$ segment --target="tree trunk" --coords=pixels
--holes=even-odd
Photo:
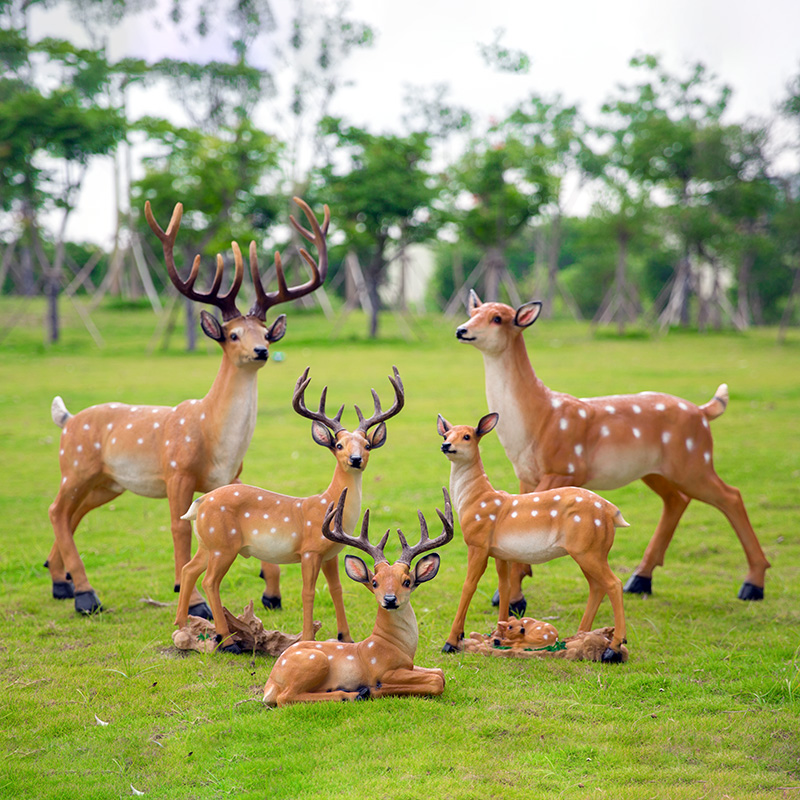
[[[484,286],[485,300],[488,302],[497,302],[499,299],[499,286],[505,265],[505,260],[503,252],[498,246],[489,247],[486,254],[486,272],[484,280]]]

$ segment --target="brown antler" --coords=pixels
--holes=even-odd
[[[372,391],[374,406],[374,411],[372,416],[367,419],[364,418],[361,411],[358,406],[354,406],[359,419],[358,430],[366,433],[370,428],[379,423],[383,422],[399,413],[404,405],[404,388],[396,366],[393,366],[393,377],[389,375],[389,380],[393,387],[395,392],[395,399],[393,405],[385,412],[382,411],[379,397],[374,389]]]
[[[388,530],[377,546],[370,544],[368,537],[369,509],[365,511],[362,522],[361,533],[358,538],[349,535],[342,529],[343,512],[347,493],[347,489],[343,489],[335,509],[332,503],[329,505],[322,528],[323,535],[330,540],[359,549],[371,556],[376,564],[382,562],[389,562],[383,552],[387,542],[390,531]]]
[[[328,206],[324,205],[324,221],[321,227],[309,206],[301,198],[293,197],[294,201],[303,210],[311,225],[312,231],[307,230],[290,215],[290,221],[297,231],[309,241],[314,243],[318,252],[319,266],[304,248],[300,248],[300,254],[312,269],[312,278],[304,284],[291,288],[287,287],[280,254],[277,250],[274,257],[278,284],[278,290],[274,292],[265,292],[260,276],[255,243],[251,242],[249,253],[251,274],[256,292],[256,300],[248,314],[265,321],[267,311],[275,305],[302,297],[317,289],[326,279],[328,263],[326,237],[330,219],[330,212]]]
[[[181,202],[176,204],[166,232],[158,225],[153,215],[149,201],[146,201],[144,211],[149,226],[161,241],[168,273],[173,284],[181,294],[192,300],[212,305],[220,309],[224,322],[242,315],[235,305],[236,297],[240,289],[243,277],[243,265],[241,253],[237,242],[232,243],[235,266],[235,274],[230,290],[223,296],[218,295],[223,275],[224,263],[221,255],[217,254],[217,264],[215,277],[210,291],[204,294],[193,289],[198,274],[200,265],[200,254],[195,256],[189,278],[185,282],[180,279],[174,261],[174,245],[180,226],[183,210]]]
[[[327,393],[327,385],[322,389],[318,412],[313,412],[307,409],[304,400],[304,393],[311,380],[308,376],[309,368],[308,366],[297,381],[292,400],[292,405],[296,413],[313,421],[317,421],[325,425],[335,434],[345,429],[341,422],[341,417],[345,406],[343,404],[333,419],[325,414],[325,408]]]
[[[421,533],[420,541],[414,546],[410,548],[401,530],[397,531],[402,547],[402,551],[398,561],[409,565],[416,556],[445,544],[452,540],[454,532],[452,507],[449,494],[446,488],[443,488],[445,511],[436,510],[444,526],[443,533],[431,541],[429,538],[427,524],[421,511],[418,511]]]

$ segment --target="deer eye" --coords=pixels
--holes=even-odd
[[[365,450],[369,451],[371,448],[371,446],[368,442],[365,446]]]
[[[406,579],[405,581],[404,579],[403,585],[404,587],[408,587],[412,584],[411,583],[410,579]]]
[[[470,438],[472,437],[468,434],[465,434],[463,437],[464,441],[472,439]]]
[[[238,341],[239,337],[236,333],[232,333],[229,338],[233,341]]]
[[[376,579],[375,581],[373,578],[372,584],[373,588],[377,588],[378,584]]]
[[[338,450],[342,450],[343,449],[343,445],[341,443],[337,443],[336,447],[337,447]]]
[[[495,324],[501,324],[502,322],[502,318],[498,315],[492,319],[492,322]]]

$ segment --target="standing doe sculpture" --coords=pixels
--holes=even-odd
[[[344,496],[340,497],[336,509],[329,507],[322,529],[325,536],[339,544],[358,548],[374,559],[374,573],[360,557],[345,555],[345,569],[348,576],[372,592],[378,604],[376,622],[371,636],[359,643],[340,643],[329,641],[316,643],[300,642],[289,647],[276,661],[265,686],[263,700],[269,706],[282,706],[295,702],[350,701],[394,695],[438,696],[444,691],[445,679],[442,669],[417,667],[413,664],[418,642],[418,625],[409,597],[418,585],[436,577],[441,559],[435,552],[425,556],[412,568],[411,563],[415,557],[448,543],[453,538],[453,518],[449,495],[444,489],[444,513],[436,509],[444,527],[442,534],[430,541],[425,517],[418,511],[421,534],[419,543],[410,548],[401,530],[397,531],[402,547],[401,556],[391,565],[383,553],[390,532],[388,530],[377,546],[370,544],[368,535],[369,511],[365,512],[359,538],[348,535],[343,528]]]
[[[451,464],[450,490],[468,550],[467,572],[457,612],[443,652],[456,652],[464,635],[464,625],[468,609],[479,580],[485,572],[489,557],[495,558],[499,582],[499,623],[507,620],[509,612],[509,566],[511,562],[542,563],[569,554],[580,567],[589,584],[589,598],[578,631],[589,632],[602,598],[608,594],[614,616],[614,636],[601,660],[608,662],[622,661],[621,646],[626,640],[622,585],[608,565],[608,554],[614,540],[615,528],[628,526],[617,507],[590,491],[574,487],[517,495],[495,490],[485,474],[479,451],[479,440],[498,424],[498,415],[493,413],[483,416],[477,426],[451,426],[440,414],[437,423],[438,432],[444,439],[441,449]]]
[[[223,650],[239,652],[238,645],[227,641],[230,636],[220,597],[220,583],[238,555],[253,556],[269,564],[300,563],[303,583],[303,640],[314,640],[313,615],[315,590],[320,568],[324,573],[335,608],[339,641],[352,641],[344,609],[337,557],[343,547],[323,536],[322,525],[328,505],[343,492],[350,498],[342,511],[345,530],[353,531],[360,514],[362,479],[371,451],[386,444],[386,421],[400,412],[404,404],[404,389],[396,366],[390,379],[395,392],[394,403],[384,412],[377,394],[373,389],[374,414],[366,419],[356,405],[360,425],[351,433],[340,423],[344,405],[332,419],[325,414],[327,386],[322,391],[318,412],[308,411],[303,395],[310,382],[308,367],[297,381],[293,396],[293,408],[298,414],[312,420],[312,439],[335,455],[336,464],[330,485],[323,492],[304,498],[293,497],[238,483],[222,487],[196,499],[182,519],[194,521],[198,545],[196,554],[182,570],[180,594],[175,624],[179,627],[186,625],[190,607],[190,595],[200,574],[205,571],[203,583],[213,615],[216,633]]]
[[[619,488],[639,478],[663,499],[662,515],[640,563],[624,588],[627,592],[651,594],[653,570],[662,563],[678,522],[693,497],[720,509],[732,525],[745,552],[749,570],[737,596],[743,600],[763,600],[765,573],[770,565],[753,530],[739,491],[723,482],[715,472],[712,457],[713,445],[709,422],[722,415],[728,403],[728,387],[723,383],[710,401],[700,407],[680,398],[656,392],[581,399],[549,389],[535,374],[525,347],[523,331],[537,320],[541,310],[541,302],[528,302],[515,309],[497,302],[482,303],[475,292],[471,290],[468,307],[470,319],[455,330],[458,340],[475,346],[484,357],[486,394],[489,410],[501,414],[497,433],[525,493],[576,485],[598,490]],[[512,581],[512,599],[516,608],[525,611],[520,582],[524,569],[516,564]]]
[[[191,555],[191,524],[181,519],[195,492],[206,491],[234,481],[241,472],[243,458],[252,438],[257,414],[257,372],[267,362],[269,344],[283,338],[287,318],[281,313],[269,328],[265,323],[268,309],[308,294],[323,284],[328,266],[326,237],[331,215],[326,205],[322,227],[305,201],[294,198],[312,225],[309,231],[291,217],[294,228],[317,248],[319,264],[302,248],[301,254],[314,273],[307,283],[287,288],[279,252],[274,253],[279,290],[266,293],[260,280],[255,243],[250,243],[250,268],[257,300],[245,317],[237,309],[236,300],[243,278],[242,255],[235,241],[232,246],[236,269],[230,290],[224,295],[219,294],[223,273],[223,258],[218,255],[214,284],[206,294],[194,289],[201,258],[196,256],[188,279],[183,281],[176,270],[173,251],[182,215],[182,204],[177,204],[166,232],[155,221],[148,201],[144,211],[150,226],[162,243],[168,274],[178,291],[191,300],[215,306],[222,314],[222,323],[203,309],[200,323],[205,334],[219,343],[224,355],[215,381],[205,398],[187,400],[173,407],[109,403],[93,406],[72,416],[59,396],[52,403],[52,419],[62,430],[60,445],[61,485],[49,513],[56,537],[48,562],[55,599],[75,598],[75,610],[88,615],[103,608],[90,584],[73,537],[78,524],[89,511],[114,499],[125,490],[147,497],[168,497],[175,562],[175,592],[179,591],[180,574]],[[196,590],[191,597],[193,613],[208,617],[210,613]]]

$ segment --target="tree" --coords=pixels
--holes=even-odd
[[[381,302],[378,290],[385,279],[391,249],[400,249],[412,242],[420,242],[433,236],[437,228],[433,221],[436,214],[433,203],[437,195],[436,180],[425,170],[430,154],[427,132],[416,132],[403,136],[388,134],[372,134],[363,129],[347,125],[339,119],[327,118],[322,122],[322,130],[332,143],[329,162],[313,173],[314,191],[336,209],[336,222],[344,231],[348,246],[356,252],[364,265],[364,275],[369,304],[369,337],[376,338]]]

